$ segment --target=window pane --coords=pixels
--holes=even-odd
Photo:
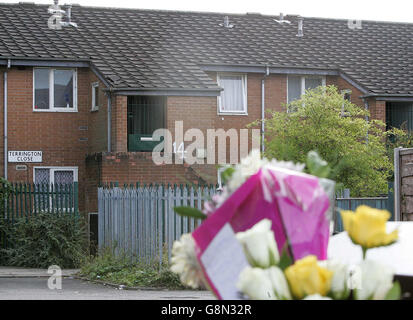
[[[220,78],[220,86],[224,89],[221,93],[221,111],[230,112],[244,112],[245,110],[244,105],[245,107],[244,95],[243,80],[243,76],[225,76]]]
[[[35,69],[34,72],[35,82],[34,86],[35,90],[35,109],[49,109],[49,69]]]
[[[49,184],[50,182],[50,169],[37,169],[36,167],[35,172],[35,181],[33,181],[37,184],[42,183],[42,184],[45,183]]]
[[[100,87],[96,86],[94,88],[94,107],[100,106],[99,105],[99,88]]]
[[[322,85],[322,79],[318,77],[314,77],[316,78],[305,78],[305,90],[310,90]]]
[[[34,207],[39,211],[48,210],[50,204],[50,200],[47,196],[47,191],[49,190],[50,178],[50,169],[39,168],[35,168],[35,174],[34,181],[37,185],[35,186],[34,203]]]
[[[73,70],[54,70],[54,107],[57,108],[69,108],[67,107],[73,108]]]
[[[54,182],[57,184],[70,184],[74,182],[74,178],[73,171],[71,170],[68,170],[64,171],[55,171],[54,174]]]
[[[289,76],[288,79],[288,103],[289,103],[295,100],[300,99],[301,95],[301,77],[299,76]]]
[[[344,95],[344,99],[348,101],[351,101],[351,93],[349,92],[345,92]]]

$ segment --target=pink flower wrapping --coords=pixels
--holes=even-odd
[[[325,214],[329,207],[329,201],[328,197],[320,185],[317,177],[285,169],[276,168],[267,166],[263,168],[256,174],[252,176],[239,188],[211,215],[193,233],[193,237],[196,243],[198,258],[202,266],[201,257],[213,239],[226,224],[230,225],[235,233],[247,230],[263,219],[267,218],[272,221],[272,228],[274,232],[279,252],[282,252],[287,240],[289,252],[294,260],[300,259],[310,254],[315,255],[320,260],[325,260],[327,256],[327,249],[329,237],[329,222]],[[214,292],[220,297],[208,274],[208,270],[204,269],[206,278]]]

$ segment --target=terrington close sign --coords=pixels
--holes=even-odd
[[[34,163],[38,163],[42,162],[42,151],[9,151],[8,154],[8,162],[15,163],[24,163],[29,162]]]

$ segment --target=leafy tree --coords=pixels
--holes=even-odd
[[[287,112],[272,112],[271,116],[266,123],[265,157],[305,163],[308,153],[312,150],[317,150],[320,156],[329,163],[332,169],[328,176],[352,191],[352,196],[374,196],[387,193],[387,182],[392,166],[386,147],[386,138],[388,134],[385,130],[385,124],[377,120],[365,121],[370,112],[344,99],[335,86],[329,86],[307,91],[302,97],[286,106]]]
[[[388,156],[391,162],[394,163],[394,149],[399,147],[406,148],[413,148],[413,133],[408,130],[405,122],[398,128],[394,127],[387,131],[387,144]],[[391,174],[391,179],[395,178],[394,177],[394,173],[392,169]]]

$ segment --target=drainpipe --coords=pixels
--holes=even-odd
[[[369,105],[368,100],[367,98],[363,98],[365,107],[366,112],[367,111],[369,111]],[[368,121],[369,121],[369,118],[367,114],[365,120]]]
[[[7,181],[8,177],[8,114],[7,116],[8,110],[8,75],[6,70],[4,73],[3,81],[4,83],[4,95],[3,93],[4,99],[4,151],[4,177]],[[11,61],[9,58],[7,68],[8,70],[11,66]]]
[[[365,107],[365,110],[368,111],[369,111],[369,103],[367,98],[363,98],[364,103]],[[366,136],[366,140],[368,144],[369,139],[369,135],[367,131]],[[365,118],[366,122],[370,121],[369,120],[369,116],[367,114]]]
[[[263,153],[265,150],[264,140],[265,136],[265,90],[265,80],[269,75],[269,68],[267,64],[264,78],[263,76],[261,86],[262,92],[261,111],[261,137],[262,141],[261,146],[261,152]]]
[[[111,128],[112,110],[112,94],[109,90],[109,92],[107,92],[108,101],[107,120],[107,148],[108,152],[111,152],[112,148],[111,147]]]

